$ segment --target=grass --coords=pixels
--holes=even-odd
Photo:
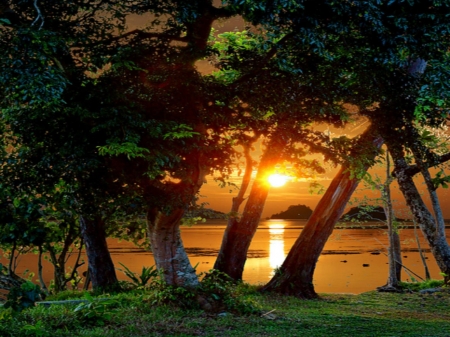
[[[247,314],[240,312],[208,312],[198,309],[189,309],[185,301],[181,308],[177,300],[164,304],[154,304],[158,295],[152,290],[135,291],[110,296],[108,301],[90,300],[89,304],[77,311],[77,305],[54,305],[47,308],[40,306],[25,310],[18,314],[10,316],[5,309],[0,309],[0,336],[71,336],[109,336],[113,337],[144,336],[304,336],[310,337],[331,335],[336,336],[399,336],[403,337],[414,336],[427,337],[450,336],[450,291],[446,289],[432,294],[409,293],[385,293],[369,292],[358,295],[342,294],[322,294],[320,299],[307,301],[273,294],[260,294],[252,286],[241,286],[233,293],[258,310]],[[60,294],[58,300],[72,298],[74,294],[67,293],[65,298]],[[187,300],[196,302],[188,295]]]

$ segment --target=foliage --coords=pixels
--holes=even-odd
[[[48,253],[48,258],[55,271],[54,290],[59,291],[65,289],[68,283],[76,284],[81,281],[77,273],[78,268],[81,264],[78,257],[69,273],[66,263],[68,257],[76,253],[80,254],[82,243],[78,224],[71,200],[72,195],[62,181],[47,195],[39,195],[36,191],[30,195],[23,189],[17,186],[11,181],[12,177],[7,173],[0,178],[0,185],[4,186],[0,195],[0,202],[4,206],[0,211],[0,219],[4,224],[0,232],[0,245],[4,251],[9,252],[8,257],[10,259],[11,271],[14,272],[18,258],[16,252],[19,254],[31,251],[38,253],[40,250],[39,260],[43,252]]]
[[[53,293],[49,294],[46,298],[46,300],[51,301],[60,301],[70,299],[80,299],[84,297],[86,292],[87,291],[77,290],[65,290],[57,293]]]
[[[234,280],[229,277],[228,275],[217,270],[212,269],[207,273],[204,276],[201,283],[200,292],[209,298],[213,300],[213,307],[217,310],[224,310],[233,312],[237,312],[241,314],[253,314],[258,313],[260,309],[256,302],[250,299],[248,295],[255,293],[255,289],[247,286],[245,284],[241,283],[236,284]]]
[[[45,330],[45,328],[44,323],[40,320],[33,325],[29,324],[24,325],[21,330],[25,332],[25,335],[30,336],[42,337],[51,336],[51,334]]]
[[[127,336],[159,335],[174,336],[178,335],[235,336],[261,336],[278,334],[288,336],[294,333],[316,337],[332,334],[347,336],[371,336],[378,337],[399,335],[408,337],[431,336],[444,337],[450,329],[448,307],[449,293],[445,291],[435,294],[404,293],[400,294],[370,292],[357,295],[345,294],[324,294],[320,300],[306,301],[291,297],[262,294],[250,290],[245,293],[260,307],[263,314],[271,312],[271,315],[229,313],[220,315],[208,313],[195,309],[178,308],[172,304],[153,306],[142,300],[142,294],[120,294],[110,297],[121,303],[112,313],[112,318],[103,325],[87,321],[74,311],[74,305],[54,305],[48,308],[39,306],[23,311],[14,318],[0,321],[0,335],[12,337],[23,337],[31,335],[21,327],[38,325],[39,329],[53,337],[82,336],[92,337],[106,335],[114,337]]]
[[[432,177],[432,182],[435,187],[435,189],[439,188],[441,186],[444,188],[448,188],[448,184],[450,181],[450,176],[446,175],[443,169],[441,169],[441,170],[437,172],[435,177],[433,179]]]
[[[113,314],[113,310],[110,308],[117,305],[118,303],[115,299],[95,298],[91,295],[89,293],[85,293],[84,297],[87,303],[81,303],[74,309],[74,313],[75,313],[79,316],[81,320],[95,325],[103,325],[112,318]]]
[[[425,280],[421,282],[400,282],[399,286],[403,289],[413,291],[418,291],[433,288],[439,288],[443,286],[444,286],[444,282],[445,281],[441,280],[429,279],[431,280]]]
[[[256,294],[256,288],[245,284],[237,284],[232,280],[227,275],[216,270],[212,270],[204,276],[200,287],[195,289],[187,289],[182,287],[167,285],[161,276],[157,277],[153,277],[146,287],[134,287],[133,293],[136,290],[142,301],[153,306],[167,305],[188,310],[201,308],[206,311],[215,312],[228,311],[243,314],[250,314],[259,312],[259,305],[250,297]],[[133,283],[142,283],[135,274],[130,276],[137,278]]]
[[[158,279],[153,282],[151,289],[154,290],[149,296],[145,296],[146,301],[152,305],[172,305],[183,308],[188,309],[194,308],[198,308],[199,306],[196,300],[196,295],[195,291],[181,287],[168,285],[162,279]]]
[[[384,210],[382,206],[378,206],[363,204],[351,208],[348,212],[343,215],[343,221],[349,221],[353,222],[362,221],[386,221],[386,216]]]
[[[150,151],[147,149],[138,147],[135,143],[127,142],[120,144],[114,143],[110,145],[104,146],[98,146],[99,154],[102,155],[106,155],[117,156],[122,154],[126,155],[128,159],[139,157],[144,158],[146,153]]]
[[[155,267],[156,266],[147,267],[143,266],[142,269],[141,274],[136,274],[138,273],[133,272],[127,267],[121,263],[120,263],[124,269],[125,270],[119,269],[119,270],[123,272],[129,279],[131,279],[133,286],[137,288],[137,289],[144,288],[149,284],[149,286],[152,282],[152,280],[159,276],[159,274]]]
[[[4,306],[5,309],[10,308],[15,312],[20,312],[23,310],[34,306],[37,301],[41,300],[42,291],[38,285],[36,285],[29,281],[27,281],[19,287],[13,287],[8,294],[6,302]]]

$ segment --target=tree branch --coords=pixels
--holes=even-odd
[[[404,170],[405,174],[410,175],[408,176],[413,176],[421,171],[417,164],[413,164],[415,165],[410,165]],[[447,153],[438,157],[437,160],[432,163],[431,166],[435,166],[446,162],[450,160],[450,152]]]
[[[235,11],[231,10],[230,11],[231,6],[221,7],[219,8],[212,6],[211,9],[212,16],[214,17],[214,20],[221,19],[225,19],[230,18],[236,15]]]
[[[243,178],[242,183],[237,196],[232,198],[232,205],[231,212],[234,216],[239,210],[240,206],[245,199],[244,197],[251,180],[251,177],[253,169],[253,160],[251,156],[250,151],[251,146],[258,138],[250,138],[250,141],[247,143],[244,142],[240,145],[243,147],[245,160],[245,169]]]
[[[39,31],[43,26],[45,21],[43,16],[37,4],[38,0],[34,0],[34,6],[37,12],[37,16],[33,22],[32,22],[31,26],[33,26],[40,18],[41,22],[41,25],[39,27]]]
[[[233,83],[233,86],[235,86],[252,78],[258,73],[261,71],[261,67],[265,65],[275,56],[278,51],[280,47],[287,43],[287,42],[294,34],[295,33],[291,32],[287,34],[276,43],[267,53],[258,64],[258,67],[256,67],[251,71],[243,75]]]
[[[126,33],[109,39],[98,41],[92,43],[80,45],[75,45],[72,47],[96,46],[94,45],[106,44],[124,39],[130,36],[135,35],[141,39],[149,39],[153,38],[169,40],[181,42],[188,42],[187,37],[183,36],[177,36],[168,34],[160,33],[156,33],[146,32],[136,29]]]

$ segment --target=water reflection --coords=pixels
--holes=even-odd
[[[269,263],[272,270],[270,276],[273,276],[275,268],[280,267],[284,261],[285,257],[284,248],[284,238],[285,226],[282,222],[273,223],[269,224]]]

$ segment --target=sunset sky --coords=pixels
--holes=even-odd
[[[271,187],[264,209],[262,217],[265,218],[285,210],[291,205],[303,204],[309,206],[313,210],[322,196],[316,193],[310,193],[310,185],[313,180],[294,181],[289,181],[282,187]],[[231,207],[232,198],[237,195],[237,190],[230,187],[222,188],[214,180],[212,176],[208,176],[206,185],[205,183],[200,192],[201,197],[200,202],[205,202],[209,204],[206,207],[226,213],[230,211]],[[357,201],[366,198],[375,200],[380,198],[380,192],[370,188],[365,182],[360,182],[346,209],[357,206]],[[394,181],[391,186],[391,190],[395,212],[396,216],[400,218],[410,218],[409,211],[406,205],[405,200],[400,191],[396,182]],[[344,129],[331,129],[331,137],[338,137],[344,135],[352,137],[362,133],[368,125],[368,123],[362,122],[349,123]],[[326,189],[340,168],[330,164],[323,163],[321,156],[316,156],[322,163],[326,170],[325,174],[316,176],[316,181]],[[446,189],[441,187],[438,191],[442,210],[445,218],[450,220],[450,189]],[[419,173],[415,176],[416,186],[422,194],[430,210],[431,210],[428,194],[426,187]],[[386,174],[386,169],[384,165],[379,164],[369,170],[373,180],[379,177],[384,182]],[[261,146],[257,145],[252,155],[254,160],[258,161],[262,152]],[[238,186],[240,186],[241,178],[236,175],[230,180]],[[316,129],[323,129],[325,125],[315,126]],[[240,207],[240,213],[244,210],[245,203]],[[247,191],[247,197],[251,187],[250,185]],[[436,173],[431,169],[432,174]]]
[[[289,205],[305,204],[313,209],[316,205],[321,196],[316,194],[310,194],[309,189],[310,181],[297,181],[293,182],[288,182],[285,186],[276,188],[272,187],[265,205],[263,214],[263,218],[269,217],[273,214],[286,210]],[[200,192],[202,196],[199,202],[208,202],[207,207],[226,213],[230,211],[232,198],[237,195],[237,191],[230,188],[220,188],[212,177],[208,177],[207,182],[202,188]],[[223,32],[243,29],[245,23],[241,17],[235,17],[224,21],[215,23],[214,27],[219,33]],[[409,218],[404,199],[394,181],[392,188],[392,192],[398,217]],[[450,218],[450,196],[447,189],[440,188],[438,191],[440,198],[442,210],[445,218]],[[355,198],[362,198],[366,196],[369,198],[378,198],[381,193],[365,188],[361,182],[351,200]],[[129,30],[143,27],[150,17],[133,15],[128,18]],[[339,168],[334,168],[329,166],[325,175],[317,177],[317,181],[326,188],[334,177]],[[347,128],[336,132],[343,134],[355,135],[361,133],[367,125],[353,124],[349,124]],[[206,61],[197,62],[197,67],[200,72],[204,74],[209,74],[215,70],[213,66]],[[384,169],[377,167],[368,171],[372,174],[384,175]],[[424,185],[419,181],[418,187],[426,197],[426,190]],[[260,151],[257,150],[253,155],[255,160],[259,159]],[[240,186],[240,180],[236,176],[233,182]],[[240,212],[245,207],[242,204]]]
[[[296,182],[288,182],[285,186],[277,188],[271,187],[265,206],[263,213],[263,218],[269,217],[273,214],[286,210],[291,205],[304,204],[314,209],[321,196],[316,194],[309,194],[309,188],[310,182],[306,181],[300,181]],[[236,189],[230,193],[231,188],[220,188],[212,177],[208,177],[200,192],[203,197],[199,201],[210,203],[206,207],[226,213],[230,211],[232,198],[237,194]],[[406,207],[404,199],[395,181],[392,185],[392,193],[395,204],[396,216],[403,218],[409,218],[408,211]],[[450,193],[448,189],[439,188],[438,192],[444,217],[450,219]],[[379,198],[380,193],[364,187],[364,183],[362,181],[351,199],[367,197],[368,198]],[[330,168],[325,175],[318,177],[317,181],[326,188],[330,183],[339,168]],[[416,179],[417,186],[427,200],[427,192],[425,186],[420,179]],[[377,167],[369,171],[373,176],[377,174],[381,176],[384,171],[381,167]],[[243,211],[244,205],[242,205],[240,211]],[[234,182],[238,183],[238,178]],[[348,208],[353,207],[349,205]]]

